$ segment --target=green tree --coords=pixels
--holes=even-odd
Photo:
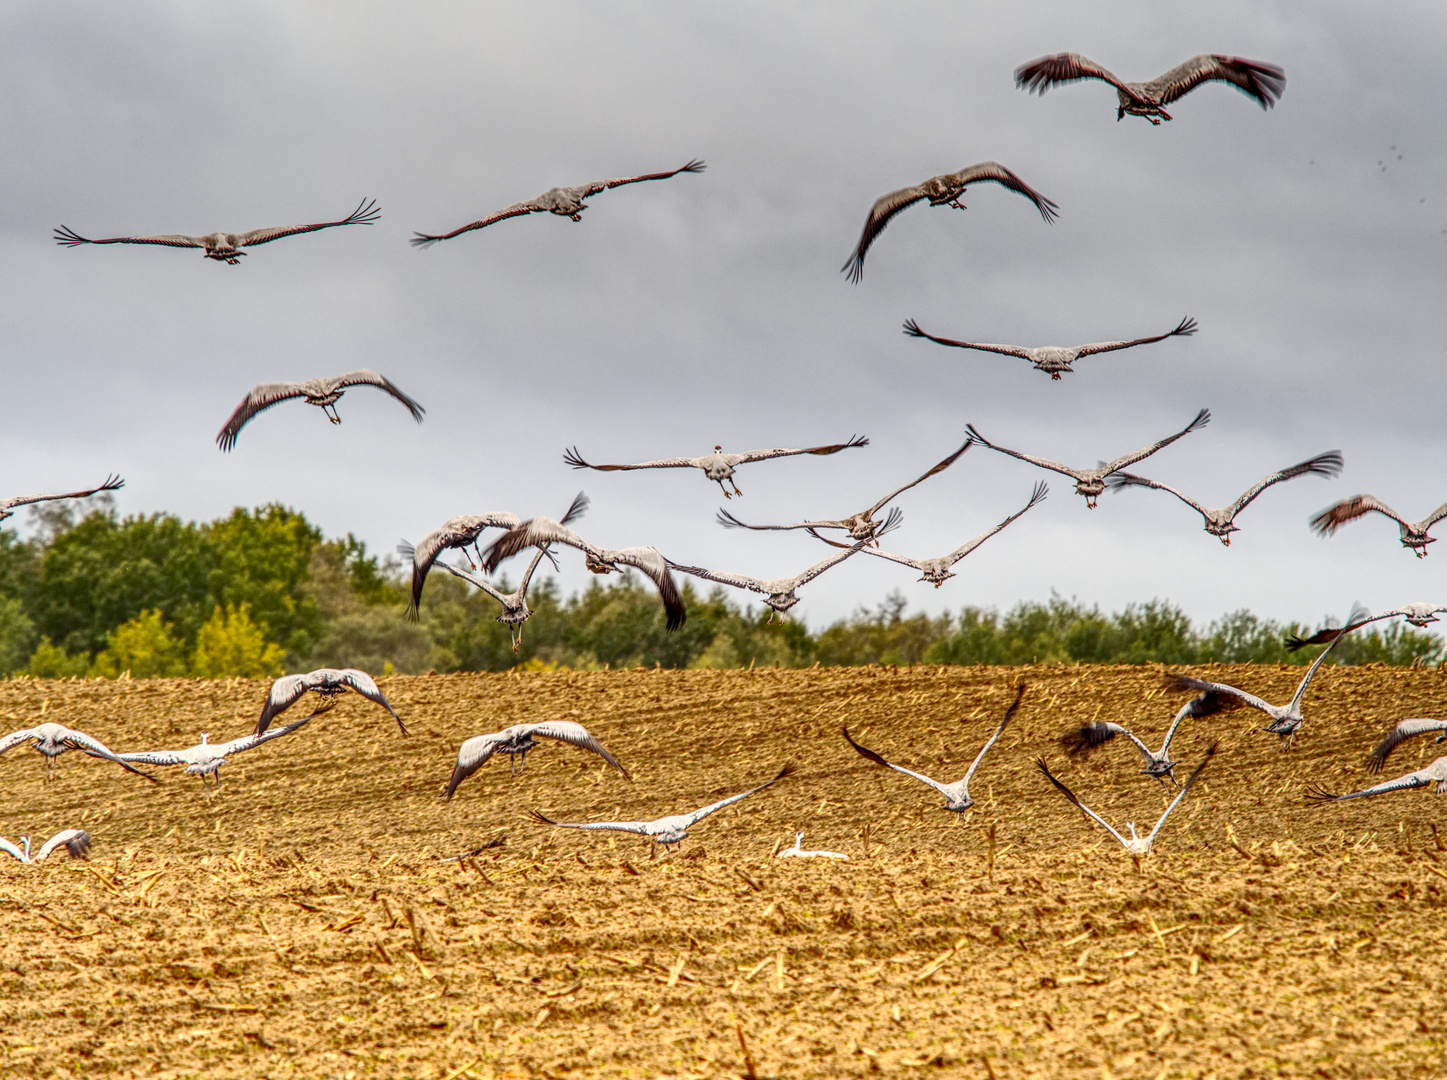
[[[97,653],[92,669],[92,674],[113,678],[128,671],[135,679],[184,675],[186,670],[182,644],[172,633],[171,625],[164,622],[160,610],[148,610],[118,627],[108,635],[106,648]]]
[[[42,636],[26,668],[26,673],[37,678],[65,678],[87,675],[92,663],[88,654],[71,655],[53,644],[48,636]]]
[[[814,652],[821,665],[914,664],[922,662],[928,650],[935,641],[949,634],[953,621],[947,614],[936,618],[921,614],[906,618],[907,599],[896,589],[872,613],[862,607],[850,619],[833,624],[819,634]]]
[[[276,677],[285,671],[285,652],[278,644],[267,641],[261,628],[250,619],[249,603],[239,605],[230,604],[223,610],[218,604],[211,618],[199,631],[191,663],[191,675],[200,678],[245,677]]]
[[[0,597],[0,675],[21,671],[25,668],[36,645],[36,636],[34,624],[26,614],[19,599]]]
[[[212,555],[205,584],[210,605],[250,605],[251,615],[269,641],[277,642],[293,656],[305,656],[326,627],[314,595],[305,588],[314,552],[322,541],[321,534],[303,515],[274,503],[251,511],[237,507],[229,517],[212,523],[201,530]]]

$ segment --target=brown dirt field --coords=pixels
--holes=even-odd
[[[1443,905],[1447,857],[1432,828],[1443,804],[1425,792],[1314,808],[1301,795],[1309,779],[1345,790],[1365,784],[1365,753],[1398,718],[1444,714],[1447,672],[1326,668],[1313,686],[1297,745],[1287,752],[1245,711],[1187,724],[1174,748],[1190,764],[1218,737],[1222,750],[1140,869],[1035,773],[1039,753],[1105,817],[1153,820],[1167,801],[1126,746],[1107,747],[1085,764],[1070,764],[1053,740],[1073,723],[1108,717],[1162,731],[1181,699],[1161,696],[1156,668],[982,668],[418,676],[382,682],[413,736],[354,695],[295,735],[235,759],[215,800],[177,768],[154,785],[72,752],[47,786],[40,756],[21,748],[1,757],[0,833],[14,838],[83,825],[95,836],[91,861],[0,866],[0,1072],[12,1076],[407,1077],[745,1076],[736,1026],[743,1028],[759,1077],[838,1077],[875,1073],[982,1077],[1432,1077],[1444,1075]],[[172,748],[249,731],[266,688],[258,681],[0,681],[0,716],[16,729],[44,717],[91,732],[117,750]],[[519,721],[557,716],[581,720],[634,774],[633,784],[565,744],[543,744],[516,778],[499,758],[441,801],[460,740]],[[681,856],[665,856],[639,837],[547,829],[523,817],[531,806],[568,821],[680,813],[765,780],[789,760],[799,773],[696,826]],[[932,791],[853,755],[838,727],[902,764],[954,780],[997,721],[1019,676],[1030,686],[1021,714],[974,779],[978,806],[959,824]],[[1210,667],[1200,672],[1285,700],[1300,669]],[[807,846],[847,851],[851,862],[771,859],[799,828]],[[1429,741],[1399,750],[1389,776],[1437,756]],[[443,857],[501,840],[467,865]],[[990,878],[986,834],[993,824],[998,848]]]

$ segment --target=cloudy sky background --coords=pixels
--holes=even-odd
[[[1109,494],[1090,512],[1067,480],[979,447],[900,501],[906,520],[888,546],[919,557],[944,553],[1018,509],[1043,477],[1051,498],[957,567],[961,575],[937,592],[897,565],[858,556],[808,587],[796,612],[816,628],[900,587],[916,608],[1000,607],[1057,593],[1110,609],[1160,596],[1204,620],[1241,607],[1286,620],[1442,597],[1442,557],[1415,560],[1385,518],[1361,520],[1327,542],[1309,532],[1307,517],[1337,499],[1368,490],[1415,519],[1447,499],[1442,311],[1447,258],[1445,7],[1439,4],[1131,3],[605,3],[396,5],[392,4],[13,4],[0,13],[0,258],[4,421],[0,425],[0,492],[67,490],[122,472],[121,513],[168,511],[199,521],[275,500],[304,511],[331,536],[352,532],[383,552],[461,512],[560,513],[580,487],[594,500],[581,531],[600,545],[654,544],[675,560],[770,577],[796,573],[826,553],[809,536],[728,532],[713,523],[719,490],[696,472],[576,473],[561,463],[567,445],[600,463],[871,437],[868,449],[745,467],[733,512],[757,524],[850,513],[924,470],[962,442],[967,421],[1000,445],[1085,466],[1157,440],[1209,405],[1215,420],[1135,470],[1223,506],[1263,474],[1333,447],[1347,456],[1341,480],[1302,479],[1270,490],[1244,513],[1230,549],[1204,533],[1195,512],[1160,492]],[[1289,83],[1270,113],[1222,83],[1195,90],[1160,128],[1116,113],[1109,86],[1082,82],[1034,98],[1012,84],[1016,65],[1062,49],[1082,52],[1128,79],[1147,79],[1202,50],[1280,63]],[[995,184],[967,192],[968,212],[911,208],[875,242],[858,288],[838,273],[876,196],[987,158],[1001,161],[1062,207],[1054,227]],[[227,267],[190,250],[56,247],[50,230],[64,223],[87,237],[242,229],[341,218],[365,196],[380,200],[380,223],[278,241]],[[429,410],[421,427],[385,395],[358,388],[341,402],[342,426],[295,402],[255,418],[227,456],[214,435],[252,385],[366,367],[384,372]],[[543,216],[512,220],[419,253],[405,243],[413,230],[445,231],[555,186],[676,167],[697,155],[708,172],[599,194],[581,224]],[[1186,314],[1200,320],[1198,336],[1085,360],[1059,383],[1011,358],[941,348],[900,334],[906,317],[943,336],[1037,346],[1163,333]],[[564,588],[587,583],[580,559],[567,559]]]

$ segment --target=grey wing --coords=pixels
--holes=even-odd
[[[706,817],[732,804],[736,803],[770,787],[791,774],[794,770],[793,765],[785,765],[775,777],[768,781],[746,791],[724,799],[696,810],[685,816],[686,823],[685,827],[689,827]]]
[[[823,445],[798,449],[760,449],[729,456],[737,464],[797,455],[831,455],[844,449],[867,446],[870,442],[867,437],[852,436],[844,443]]]
[[[1340,450],[1332,450],[1273,473],[1261,479],[1238,498],[1229,509],[1229,517],[1233,518],[1269,486],[1309,474],[1333,478],[1339,475],[1344,465],[1344,459]]]
[[[865,546],[865,541],[855,544],[847,550],[826,558],[795,577],[792,580],[796,589],[811,581],[830,568],[848,558]]]
[[[749,525],[738,519],[727,510],[721,509],[716,514],[716,522],[726,528],[743,528],[759,531],[784,531],[800,529],[811,529],[828,527],[839,528],[847,527],[843,521],[828,520],[808,521],[784,525],[760,526]]]
[[[0,510],[9,510],[19,506],[45,501],[52,501],[88,497],[103,491],[114,490],[124,486],[124,481],[113,473],[98,487],[86,490],[60,494],[51,494],[19,496],[0,501]]]
[[[1425,530],[1426,528],[1447,516],[1447,503],[1444,503],[1435,510],[1425,519],[1420,524],[1420,528]]]
[[[1121,341],[1114,341],[1088,344],[1080,347],[1076,358],[1088,356],[1094,354],[1130,348],[1140,345],[1158,342],[1172,336],[1191,336],[1197,332],[1198,327],[1195,318],[1185,316],[1175,329],[1160,335]]]
[[[134,768],[117,754],[112,751],[97,739],[83,732],[67,729],[67,733],[59,741],[73,749],[81,751],[91,756],[107,760],[120,765],[128,771],[155,782],[155,778]]]
[[[761,593],[767,594],[771,591],[764,587],[765,583],[760,579],[728,572],[710,570],[706,568],[690,566],[675,563],[669,560],[670,568],[693,576],[738,588],[750,590]]]
[[[971,424],[967,424],[967,431],[975,441],[997,451],[1046,469],[1062,473],[1078,480],[1083,474],[1080,470],[1073,469],[1063,464],[1052,460],[1035,457],[994,445],[981,437]]]
[[[277,728],[272,728],[263,733],[243,736],[216,746],[217,752],[224,756],[239,753],[254,748],[272,740],[288,735],[308,724],[315,714]]]
[[[1332,795],[1319,788],[1309,793],[1308,797],[1320,800],[1340,801],[1347,799],[1367,797],[1440,784],[1447,775],[1447,758],[1439,758],[1425,768],[1373,786],[1368,788],[1342,795]]]
[[[191,757],[183,751],[159,751],[157,752],[142,752],[126,753],[117,755],[122,762],[167,767],[191,763]]]
[[[362,671],[348,668],[343,670],[341,681],[352,688],[363,697],[381,706],[391,714],[404,735],[408,734],[403,722],[382,693],[370,675]]]
[[[633,547],[605,553],[610,557],[608,561],[636,567],[647,575],[656,586],[665,610],[667,631],[675,631],[684,625],[686,618],[686,611],[675,580],[670,571],[668,562],[655,547]]]
[[[952,798],[952,794],[945,785],[927,776],[907,769],[890,762],[877,753],[857,743],[849,734],[846,727],[841,727],[841,732],[846,740],[857,753],[876,764],[910,777],[932,788],[948,799]]]
[[[1399,722],[1393,730],[1373,751],[1368,760],[1368,772],[1375,774],[1381,771],[1389,757],[1401,743],[1412,737],[1429,732],[1447,732],[1447,721],[1425,718],[1411,718]]]
[[[1031,187],[1009,169],[995,162],[984,162],[969,167],[953,175],[957,181],[964,185],[984,181],[996,182],[1030,200],[1046,223],[1052,223],[1057,215],[1058,205]]]
[[[529,816],[534,820],[555,827],[562,827],[575,829],[616,831],[648,835],[651,822],[632,821],[628,822],[563,823],[554,821],[534,810],[529,810]]]
[[[932,476],[945,470],[970,448],[974,439],[968,438],[961,447],[937,463],[916,479],[898,488],[875,503],[867,512],[872,515],[905,491],[917,485]]]
[[[1164,491],[1174,496],[1205,516],[1206,510],[1201,505],[1170,486],[1135,474],[1117,471],[1109,474],[1104,482],[1114,494],[1129,486],[1139,486]]]
[[[1017,713],[1021,705],[1026,689],[1026,683],[1022,681],[1017,684],[1016,695],[1012,703],[1007,709],[1001,721],[989,739],[980,750],[963,779],[963,785],[967,790],[970,781],[977,770],[987,752],[993,747]]]
[[[972,343],[936,336],[923,331],[912,317],[904,323],[904,333],[909,336],[921,337],[946,346],[984,351],[1013,356],[1030,360],[1029,350],[1021,347],[1009,345],[982,343]]]
[[[0,836],[0,851],[11,856],[18,861],[23,862],[28,862],[23,850],[18,846],[6,838]]]
[[[38,733],[33,729],[24,729],[11,733],[0,740],[0,754],[39,737]]]
[[[378,373],[369,369],[361,369],[338,377],[333,383],[338,387],[347,387],[361,385],[370,385],[380,388],[405,405],[409,410],[415,421],[421,424],[425,411],[424,407],[404,393],[389,380]]]
[[[984,542],[998,533],[1040,502],[1045,499],[1048,493],[1048,485],[1042,481],[1037,483],[1032,491],[1032,495],[1026,506],[1019,511],[1009,516],[997,525],[958,548],[947,557],[949,565],[953,566],[971,553]]]
[[[1147,845],[1152,844],[1169,816],[1180,803],[1188,794],[1202,772],[1216,754],[1219,743],[1213,743],[1208,749],[1204,758],[1192,773],[1181,790],[1163,813],[1147,837]]]
[[[458,786],[482,767],[494,754],[503,741],[499,733],[492,733],[487,735],[474,737],[464,741],[459,749],[454,769],[446,793],[446,798],[450,800]]]
[[[602,550],[584,540],[578,533],[550,519],[537,518],[526,521],[501,535],[483,554],[484,567],[491,574],[501,562],[517,554],[528,547],[556,543],[576,548],[595,557],[601,556]]]
[[[1237,699],[1244,704],[1270,715],[1273,708],[1261,698],[1233,686],[1191,678],[1183,675],[1169,673],[1165,675],[1165,687],[1174,693],[1191,692],[1197,693],[1212,692]]]
[[[53,231],[57,243],[63,246],[73,247],[85,244],[137,244],[166,246],[182,248],[205,248],[205,243],[201,238],[178,234],[174,234],[96,239],[86,239],[64,225]]]
[[[1127,840],[1098,814],[1086,807],[1066,785],[1053,775],[1043,759],[1037,759],[1036,765],[1039,770],[1052,784],[1057,790],[1079,809],[1094,820],[1115,838],[1123,846],[1127,846]]]
[[[306,691],[304,676],[299,673],[280,677],[274,681],[258,721],[255,733],[259,734],[266,731],[272,719],[295,703]]]
[[[1405,526],[1410,524],[1396,512],[1370,494],[1362,494],[1338,502],[1313,517],[1310,522],[1312,528],[1321,535],[1330,536],[1346,523],[1370,512],[1378,512]],[[1447,512],[1447,503],[1440,509]]]
[[[598,191],[640,182],[669,179],[682,173],[700,173],[706,170],[706,164],[700,159],[691,159],[688,163],[677,169],[670,171],[609,180],[588,185],[591,195]]]
[[[76,829],[68,829],[56,834],[45,843],[34,857],[36,862],[46,859],[57,847],[64,846],[71,858],[84,858],[91,845],[91,839],[87,831]]]
[[[698,459],[683,457],[676,457],[631,464],[617,464],[595,465],[583,459],[575,446],[564,453],[564,462],[575,468],[586,468],[598,471],[619,471],[639,469],[666,468],[698,467]]]
[[[480,229],[510,218],[538,212],[546,212],[544,208],[530,200],[514,204],[488,217],[473,222],[444,234],[429,234],[415,233],[409,242],[415,248],[426,248],[439,241],[450,239],[470,231]]]
[[[529,726],[533,735],[566,742],[576,747],[590,751],[599,755],[610,765],[631,781],[631,776],[602,745],[599,741],[580,724],[572,721],[552,720]]]
[[[1208,408],[1202,408],[1191,422],[1184,429],[1153,444],[1116,459],[1104,467],[1108,473],[1134,463],[1152,455],[1182,437],[1207,425],[1212,417]]]
[[[1344,623],[1343,633],[1332,640],[1307,669],[1292,699],[1291,707],[1298,706],[1315,674],[1327,657],[1345,636],[1345,634],[1375,620],[1367,609],[1359,605],[1354,605]]]
[[[306,396],[306,392],[299,383],[264,383],[253,389],[236,409],[216,437],[216,442],[222,451],[231,450],[242,427],[257,413],[281,401]]]
[[[241,235],[238,246],[256,246],[280,238],[316,231],[327,228],[357,224],[370,224],[378,219],[380,212],[376,205],[376,201],[364,199],[352,213],[343,219],[321,223],[256,229]]]
[[[1115,722],[1103,721],[1086,724],[1061,736],[1058,741],[1070,757],[1087,757],[1095,750],[1114,740],[1117,735],[1123,735],[1130,739],[1146,759],[1150,760],[1149,750],[1144,746],[1143,742],[1125,727]]]
[[[865,254],[875,239],[883,230],[894,216],[912,204],[926,198],[921,186],[917,185],[890,193],[875,201],[870,211],[853,255],[841,269],[852,283],[858,283],[862,276]]]
[[[1106,82],[1133,97],[1137,97],[1111,72],[1080,54],[1072,53],[1062,53],[1041,57],[1022,65],[1014,73],[1017,87],[1042,95],[1052,86],[1088,79],[1098,79]]]
[[[1177,66],[1146,85],[1158,94],[1162,104],[1169,104],[1204,82],[1216,80],[1227,81],[1258,102],[1264,110],[1273,105],[1283,92],[1286,80],[1283,69],[1276,65],[1217,54],[1201,54]]]

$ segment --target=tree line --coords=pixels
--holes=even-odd
[[[1237,611],[1198,628],[1180,608],[1157,599],[1110,614],[1065,598],[1020,603],[1004,614],[968,606],[956,615],[910,614],[901,592],[815,633],[796,620],[781,620],[763,606],[741,605],[717,586],[705,594],[681,581],[689,620],[679,632],[668,634],[655,592],[631,574],[595,580],[566,598],[551,577],[535,582],[528,599],[533,612],[516,653],[493,601],[443,572],[429,576],[420,622],[404,618],[409,569],[392,556],[379,557],[353,536],[329,540],[299,512],[273,503],[198,525],[164,513],[119,517],[107,496],[74,504],[45,504],[32,510],[30,536],[0,531],[0,674],[37,676],[268,676],[320,666],[356,666],[373,673],[644,666],[713,667],[910,664],[1309,662],[1317,651],[1289,652],[1284,638],[1310,629]],[[1437,636],[1401,624],[1355,633],[1333,652],[1334,663],[1440,664],[1444,645]]]

